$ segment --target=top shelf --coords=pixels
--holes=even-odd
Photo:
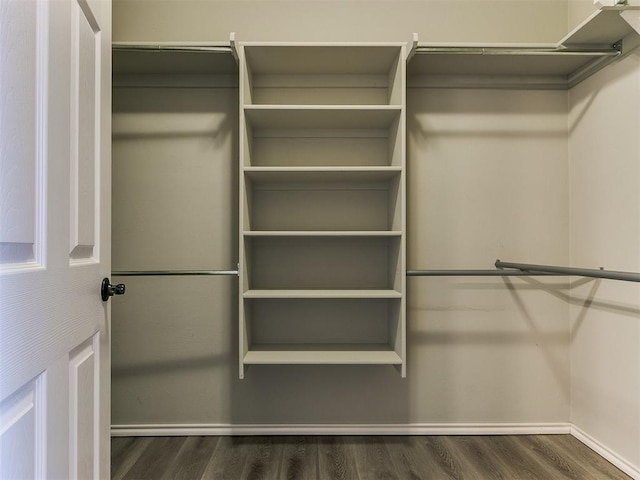
[[[400,44],[385,44],[380,46],[364,45],[321,44],[315,45],[275,44],[264,44],[254,45],[247,43],[243,45],[247,62],[253,75],[374,75],[389,74],[398,60],[400,49]]]
[[[201,88],[214,87],[237,87],[238,67],[228,45],[169,44],[146,44],[114,43],[112,47],[113,53],[113,87],[186,87]]]
[[[620,15],[621,9],[607,9],[596,12],[556,44],[530,45],[526,44],[508,45],[454,44],[419,44],[407,70],[410,86],[440,88],[515,88],[538,89],[568,89],[582,81],[636,46],[638,35]]]
[[[405,64],[405,44],[266,44],[244,43],[240,45],[239,56],[245,59],[240,72],[241,84],[241,102],[247,105],[402,105]]]

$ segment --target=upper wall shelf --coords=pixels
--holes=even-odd
[[[569,89],[616,59],[629,52],[639,44],[639,36],[620,15],[621,9],[607,9],[596,12],[556,44],[481,45],[477,44],[418,44],[407,70],[409,87],[452,88],[509,88],[532,89]]]
[[[237,86],[238,67],[231,53],[229,45],[216,45],[174,44],[170,45],[113,43],[113,87],[179,87],[206,88],[220,86]]]
[[[379,46],[372,44],[365,45],[339,44],[332,45],[320,44],[295,45],[285,44],[258,44],[247,42],[245,46],[245,54],[253,76],[269,75],[388,75],[397,59],[398,47],[387,43]]]

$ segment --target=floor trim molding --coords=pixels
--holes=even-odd
[[[585,432],[576,426],[571,424],[571,434],[581,442],[628,475],[636,480],[640,480],[640,469],[629,462],[625,459]]]
[[[234,435],[245,436],[268,435],[506,435],[529,434],[570,434],[572,426],[568,423],[528,423],[524,424],[385,424],[363,425],[337,424],[251,424],[232,425],[228,424],[215,424],[155,425],[151,424],[143,425],[112,425],[111,436],[180,436],[221,435],[225,436]]]

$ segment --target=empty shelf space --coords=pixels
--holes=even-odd
[[[399,155],[397,129],[292,129],[265,129],[252,131],[251,147],[246,150],[245,168],[312,168],[317,167],[331,169],[371,168],[376,169],[391,166],[395,168],[402,167]],[[348,170],[355,175],[357,170]],[[364,169],[362,173],[368,174]],[[262,175],[256,171],[257,176]]]
[[[401,291],[400,286],[403,279],[401,247],[401,237],[291,237],[270,236],[266,237],[245,237],[243,243],[246,260],[240,269],[248,273],[245,290],[396,290]]]
[[[402,44],[373,45],[369,44],[355,45],[345,45],[335,44],[331,45],[269,44],[253,44],[246,42],[244,48],[247,62],[250,66],[253,74],[258,75],[278,74],[297,75],[368,75],[373,74],[388,75],[397,61]]]
[[[309,104],[322,105],[400,105],[402,101],[401,90],[399,83],[402,79],[402,47],[398,44],[379,47],[325,45],[308,46],[290,45],[263,45],[257,46],[245,45],[243,49],[247,63],[245,71],[247,80],[243,84],[244,104],[263,105],[269,104],[282,105],[292,104],[301,105]]]
[[[255,345],[244,355],[244,364],[379,364],[398,365],[403,363],[401,357],[387,345],[383,344],[333,344],[328,345],[310,344],[298,344],[294,345],[278,344],[270,345]]]
[[[401,298],[402,294],[395,290],[386,289],[372,290],[360,290],[356,289],[346,290],[323,290],[319,289],[301,290],[254,289],[246,291],[243,295],[244,298],[249,299],[319,299],[323,298],[330,299],[380,299]]]
[[[402,110],[401,106],[375,105],[253,105],[244,107],[245,118],[254,129],[267,128],[271,129],[284,128],[330,129],[343,128],[377,129],[390,127],[399,116]]]
[[[399,231],[402,227],[399,207],[400,179],[399,175],[393,180],[353,180],[345,179],[338,181],[300,181],[296,182],[247,180],[243,200],[247,212],[243,220],[243,228],[244,232],[320,232],[325,236],[390,236],[392,231]],[[304,233],[293,233],[289,236],[302,236]]]

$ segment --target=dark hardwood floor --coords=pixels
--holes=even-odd
[[[551,480],[558,479],[590,480],[625,479],[629,477],[570,435],[525,435],[519,436],[295,436],[269,437],[113,437],[112,442],[112,480],[162,479],[215,480],[262,479],[305,480],[356,479],[360,480],[393,479],[438,480],[461,479]]]

